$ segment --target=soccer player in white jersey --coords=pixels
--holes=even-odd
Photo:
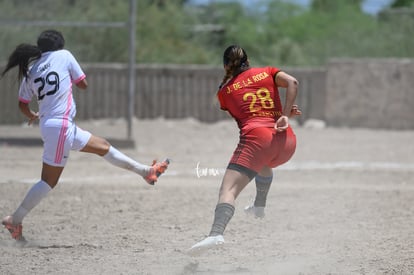
[[[11,68],[18,67],[18,75],[21,82],[19,90],[19,109],[29,120],[29,125],[38,118],[44,147],[42,172],[40,180],[32,186],[14,213],[3,218],[2,223],[10,232],[13,238],[19,241],[25,240],[22,234],[22,220],[56,185],[68,159],[70,150],[92,153],[99,155],[109,162],[114,165],[134,172],[142,176],[148,184],[153,185],[161,174],[167,169],[169,163],[168,159],[158,163],[156,161],[150,166],[144,165],[126,156],[115,148],[106,140],[80,128],[73,121],[76,114],[76,107],[72,92],[72,82],[80,89],[86,89],[88,85],[85,75],[77,61],[69,51],[64,49],[64,38],[61,33],[55,30],[45,30],[38,36],[37,45],[19,44],[11,54],[2,75],[3,77]],[[39,111],[35,112],[29,108],[29,103],[34,97],[38,100]]]

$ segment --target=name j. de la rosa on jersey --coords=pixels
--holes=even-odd
[[[269,74],[265,72],[261,72],[261,73],[255,75],[250,78],[250,77],[245,80],[240,81],[236,82],[231,85],[227,86],[227,93],[230,93],[239,89],[241,89],[247,87],[252,84],[265,79],[270,76]]]

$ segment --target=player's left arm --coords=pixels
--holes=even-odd
[[[76,83],[76,86],[81,89],[85,90],[88,86],[88,84],[86,80],[86,78],[83,79]]]
[[[296,78],[284,72],[281,71],[276,74],[275,78],[275,82],[278,87],[286,88],[286,97],[282,112],[282,116],[278,120],[275,127],[278,131],[282,131],[287,129],[289,124],[288,123],[288,119],[291,115],[293,107],[294,107],[294,103],[296,99],[298,87],[299,84]]]
[[[66,59],[67,57],[69,63],[68,67],[69,71],[72,81],[78,88],[83,90],[87,89],[88,85],[88,83],[86,79],[86,76],[82,69],[80,65],[70,51],[66,51]]]
[[[281,71],[276,74],[275,78],[275,82],[278,87],[281,87],[286,88],[286,98],[285,103],[283,109],[283,115],[287,116],[289,117],[291,113],[292,108],[296,99],[298,87],[299,84],[296,78],[282,71]]]
[[[289,116],[289,118],[295,117],[296,116],[300,116],[302,113],[302,111],[300,110],[298,105],[294,104],[292,107],[291,112]]]

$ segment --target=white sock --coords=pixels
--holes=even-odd
[[[108,153],[103,156],[103,158],[112,164],[118,167],[126,169],[134,172],[144,177],[147,175],[150,168],[150,166],[144,165],[135,161],[116,149],[112,146],[110,146]]]
[[[13,215],[13,223],[17,223],[15,224],[21,223],[23,219],[35,206],[39,204],[41,200],[45,197],[52,188],[45,182],[41,180],[34,185],[33,185],[26,195],[22,202]]]

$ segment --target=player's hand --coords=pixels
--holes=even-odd
[[[289,120],[287,116],[284,115],[280,117],[276,122],[275,127],[276,131],[280,132],[284,131],[288,128],[289,124],[288,121]]]
[[[292,107],[289,117],[299,116],[303,113],[302,112],[299,108],[298,105],[292,105]]]
[[[36,121],[39,117],[39,113],[37,112],[33,114],[31,118],[29,118],[28,125],[32,125],[34,121]]]

